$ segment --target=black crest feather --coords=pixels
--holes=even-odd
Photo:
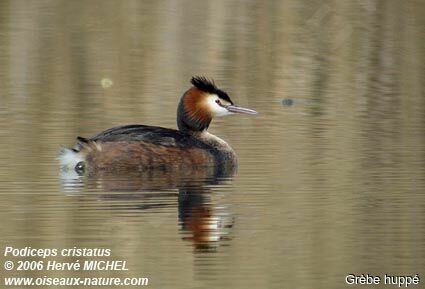
[[[215,84],[213,80],[210,80],[205,77],[201,76],[194,76],[193,78],[192,76],[191,82],[193,85],[202,91],[210,93],[216,93],[216,92],[218,89]]]
[[[217,87],[214,82],[214,81],[202,76],[193,76],[191,80],[191,82],[195,87],[204,92],[210,93],[212,94],[216,94],[221,98],[233,104],[233,103],[227,93],[218,88]]]

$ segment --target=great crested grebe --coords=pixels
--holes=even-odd
[[[234,105],[227,93],[218,88],[213,82],[204,77],[193,77],[190,82],[194,85],[183,94],[177,109],[177,120],[178,130],[154,126],[138,125],[127,125],[115,127],[104,131],[90,138],[77,137],[77,144],[72,148],[63,148],[59,157],[62,168],[75,170],[79,174],[99,171],[136,170],[163,169],[179,167],[211,165],[218,167],[237,166],[237,160],[235,152],[223,139],[206,132],[213,117],[229,115],[234,113],[257,114],[256,111]]]

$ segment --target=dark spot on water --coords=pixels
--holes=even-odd
[[[80,161],[80,163],[79,161],[75,167],[75,171],[78,173],[76,174],[83,175],[85,171],[85,163],[82,161]]]
[[[282,105],[285,106],[292,106],[294,102],[292,99],[283,99],[282,101]]]

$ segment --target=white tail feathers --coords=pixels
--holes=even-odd
[[[80,153],[82,152],[77,152],[71,149],[65,148],[63,148],[60,152],[58,158],[60,162],[61,168],[61,169],[66,170],[74,170],[76,166],[79,162],[84,161],[84,156]]]

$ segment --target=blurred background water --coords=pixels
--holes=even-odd
[[[335,1],[111,1],[14,1],[0,1],[0,245],[65,248],[74,246],[112,248],[113,259],[128,260],[129,277],[148,277],[151,288],[344,288],[346,274],[425,275],[425,29],[425,5],[424,1],[370,0]],[[239,170],[235,176],[217,180],[206,175],[152,176],[106,176],[102,178],[64,178],[60,173],[56,157],[60,147],[72,145],[77,135],[88,136],[115,125],[135,123],[174,127],[177,103],[193,75],[209,76],[231,96],[234,102],[258,110],[259,116],[234,116],[213,121],[210,131],[229,142],[239,156]],[[63,272],[27,272],[25,276],[64,276]],[[115,275],[110,272],[100,272],[93,275]]]

